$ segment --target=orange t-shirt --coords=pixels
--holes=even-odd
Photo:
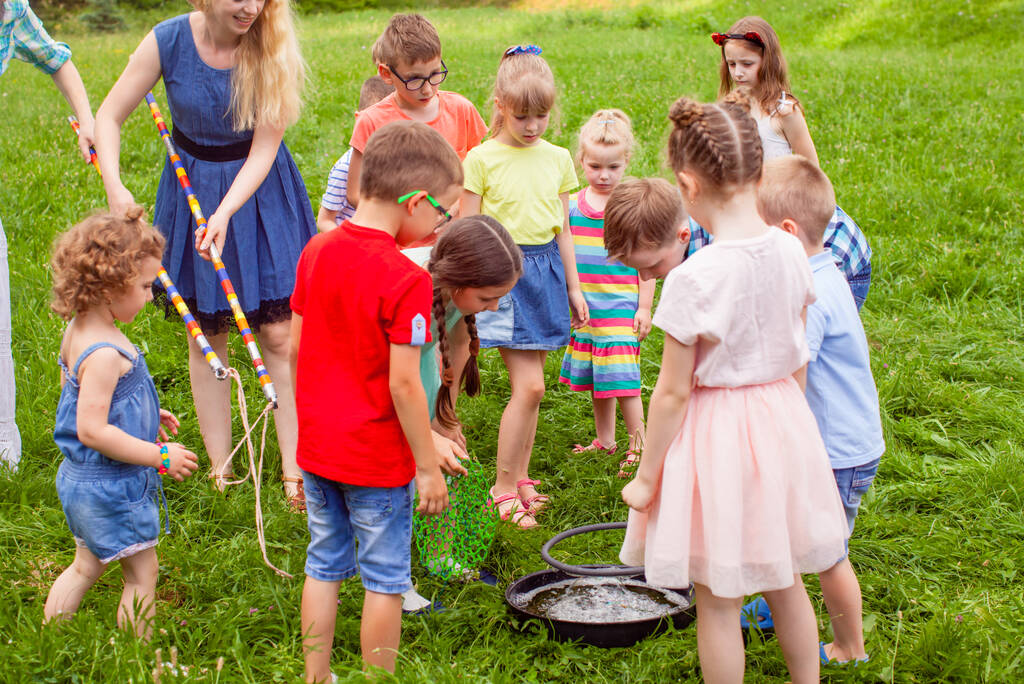
[[[455,92],[447,91],[438,91],[438,116],[427,124],[440,133],[454,148],[460,160],[464,159],[469,150],[480,144],[487,131],[487,127],[476,108],[469,100]],[[393,92],[376,104],[358,114],[349,145],[362,154],[369,137],[380,127],[393,121],[411,119],[397,106]]]

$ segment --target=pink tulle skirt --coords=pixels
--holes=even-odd
[[[845,517],[828,458],[814,418],[797,383],[791,377],[770,383],[736,388],[696,388],[692,394],[680,432],[669,446],[663,466],[661,488],[650,509],[643,513],[631,510],[620,560],[629,565],[645,565],[647,580],[657,586],[684,587],[693,582],[707,586],[716,597],[735,597],[785,588],[793,583],[795,574],[820,572],[831,567],[844,556],[847,533]]]

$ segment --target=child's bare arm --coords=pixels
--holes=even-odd
[[[793,105],[791,110],[787,112],[780,112],[780,121],[783,133],[792,148],[793,153],[801,155],[813,162],[817,166],[821,166],[802,109]]]
[[[648,280],[639,279],[639,294],[638,309],[634,319],[634,331],[639,341],[643,341],[649,334],[652,327],[652,314],[653,302],[655,291],[656,280],[652,278]]]
[[[462,196],[459,203],[459,217],[472,216],[480,213],[481,205],[481,196],[468,190],[463,190]]]
[[[82,444],[98,451],[111,459],[127,463],[157,468],[163,463],[160,448],[155,443],[134,437],[108,422],[111,399],[120,375],[123,358],[116,350],[105,348],[93,352],[79,367],[80,389],[76,417],[78,437]],[[171,443],[167,447],[170,461],[169,474],[179,480],[189,476],[198,466],[196,455],[179,444]]]
[[[690,396],[696,353],[696,345],[683,345],[670,334],[666,334],[661,368],[650,404],[642,456],[636,476],[622,491],[623,500],[632,508],[643,511],[649,507],[659,489],[662,468],[668,448],[681,426]]]
[[[52,76],[55,85],[65,98],[75,114],[80,126],[79,141],[80,150],[86,163],[90,160],[89,146],[94,144],[94,119],[86,89],[79,73],[73,62],[69,58]]]
[[[336,219],[339,211],[327,209],[321,205],[319,208],[318,214],[316,220],[317,227],[320,232],[328,232],[335,229],[337,225]]]
[[[358,207],[360,184],[360,177],[362,156],[362,152],[353,148],[348,171],[346,191],[348,203],[353,207]]]
[[[429,514],[437,514],[448,508],[448,493],[434,446],[425,393],[420,376],[420,349],[416,346],[401,344],[390,344],[389,381],[390,392],[399,421],[411,448],[416,465],[416,482],[420,500],[417,511]]]

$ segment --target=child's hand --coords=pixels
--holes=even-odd
[[[85,162],[89,163],[91,159],[90,147],[94,146],[95,142],[94,129],[94,121],[91,117],[88,121],[79,121],[79,127],[78,142],[81,153]]]
[[[415,511],[429,515],[438,515],[449,507],[449,501],[447,487],[439,468],[433,468],[429,470],[417,469],[415,480],[420,502]]]
[[[572,317],[571,324],[573,329],[578,329],[586,326],[589,322],[589,311],[581,290],[577,288],[569,291],[569,300],[572,313]]]
[[[219,212],[215,212],[210,218],[207,223],[205,233],[198,229],[196,233],[195,246],[197,251],[203,259],[208,261],[212,260],[210,253],[210,244],[215,245],[218,251],[222,251],[226,236],[230,216],[226,218]]]
[[[136,205],[132,193],[122,183],[119,187],[114,189],[108,193],[108,206],[111,212],[118,215],[122,215],[130,208]]]
[[[462,429],[463,427],[461,423],[457,423],[453,428],[445,428],[436,418],[432,423],[432,429],[439,434],[453,441],[457,444],[465,451],[467,447],[467,442]]]
[[[633,331],[639,341],[643,341],[650,333],[652,326],[652,322],[650,310],[642,308],[640,308],[634,317],[633,326]]]
[[[649,483],[637,476],[625,486],[622,491],[622,497],[624,502],[631,508],[638,511],[646,511],[650,506],[657,492],[657,486]]]
[[[158,432],[160,441],[169,441],[169,434],[177,436],[180,423],[174,414],[164,409],[160,409],[160,426]]]
[[[465,475],[469,473],[460,461],[468,456],[465,451],[458,443],[440,434],[432,429],[431,433],[433,440],[434,447],[441,469],[446,473],[450,475]]]
[[[197,456],[182,445],[178,443],[166,443],[168,450],[168,457],[170,464],[166,474],[178,481],[182,481],[193,474],[198,467],[198,461]]]

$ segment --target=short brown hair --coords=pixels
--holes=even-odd
[[[765,163],[757,194],[758,211],[767,223],[779,226],[785,218],[795,221],[806,239],[815,245],[822,243],[825,231],[835,211],[836,203],[833,186],[824,172],[807,158],[797,155],[790,155],[770,160]]]
[[[455,185],[461,186],[463,182],[463,167],[455,151],[439,132],[423,123],[408,121],[396,121],[384,125],[371,135],[364,150],[360,178],[360,196],[392,201],[409,192],[422,190],[436,196]]]
[[[143,209],[136,205],[121,214],[106,212],[93,214],[62,234],[55,240],[51,266],[53,281],[52,309],[65,320],[102,304],[131,285],[131,281],[139,276],[141,263],[148,256],[161,259],[165,242],[162,235],[142,219]]]
[[[441,56],[441,41],[434,25],[420,14],[403,14],[399,13],[392,16],[384,31],[374,44],[371,53],[375,62],[396,67],[399,62],[409,65],[419,62],[425,62]]]
[[[604,216],[604,243],[610,258],[628,257],[635,249],[656,249],[670,242],[675,237],[678,227],[688,218],[678,188],[662,178],[627,179],[615,187],[607,200]]]
[[[358,108],[361,111],[377,103],[396,90],[392,85],[385,82],[378,74],[365,80],[361,86]]]

